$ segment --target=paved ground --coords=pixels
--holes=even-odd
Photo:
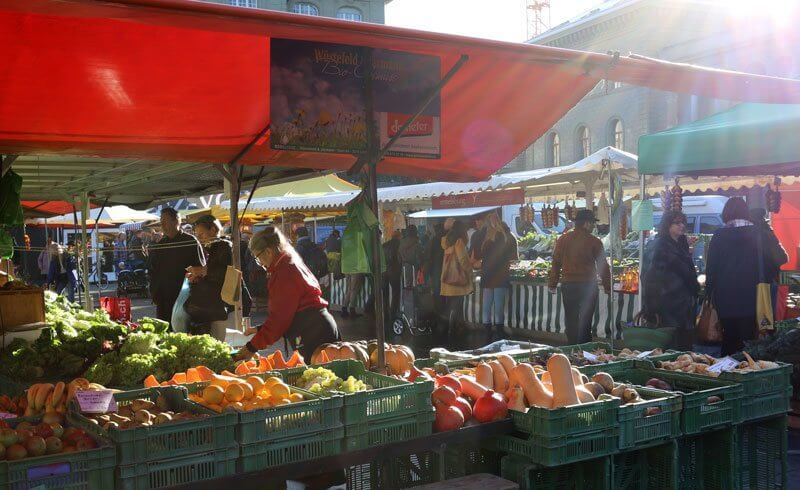
[[[452,350],[477,348],[486,344],[489,339],[485,331],[469,330],[458,335],[447,336],[434,334],[419,336],[413,336],[406,331],[403,336],[398,337],[393,335],[387,338],[387,342],[394,343],[402,343],[410,346],[418,357],[428,357],[428,352],[431,347],[446,346]],[[375,328],[373,318],[365,315],[354,318],[344,318],[336,312],[335,317],[342,333],[343,338],[347,340],[355,340],[375,338]],[[789,430],[789,472],[787,481],[789,490],[800,490],[800,429]],[[142,317],[155,315],[155,308],[149,299],[133,299],[132,304],[132,315],[134,319]],[[252,316],[252,325],[259,325],[266,317],[266,312],[262,309],[255,311]],[[280,347],[276,344],[267,350],[273,350]]]

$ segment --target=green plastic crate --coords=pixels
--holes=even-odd
[[[735,442],[735,428],[728,427],[724,429],[687,436],[678,439],[679,475],[679,486],[682,490],[731,489],[736,487],[735,454],[734,446]]]
[[[793,388],[790,386],[782,391],[771,393],[767,393],[754,397],[746,397],[742,399],[740,419],[742,423],[755,420],[787,414],[790,409],[790,404]]]
[[[421,359],[416,359],[414,362],[414,366],[418,368],[418,369],[429,368],[433,368],[434,366],[437,362],[437,360],[432,358],[425,358]]]
[[[651,445],[659,441],[675,438],[681,435],[680,420],[682,405],[681,396],[675,393],[639,386],[634,387],[645,402],[619,406],[618,417],[620,431],[619,440],[619,446],[620,450]],[[647,416],[645,411],[654,407],[660,408],[660,413],[653,415]]]
[[[551,409],[536,407],[530,407],[526,412],[510,411],[511,417],[517,430],[529,435],[551,438],[556,438],[596,431],[616,427],[617,423],[617,414],[620,403],[618,399],[614,399]]]
[[[440,472],[439,459],[435,451],[427,451],[393,458],[377,458],[369,463],[359,465],[349,468],[346,473],[348,490],[362,490],[408,488],[433,483],[440,480]]]
[[[513,435],[499,436],[496,440],[496,449],[522,457],[535,464],[551,467],[598,458],[610,455],[617,451],[618,437],[618,432],[616,428],[609,428],[604,430],[565,437],[551,438],[535,436],[521,437]]]
[[[238,447],[179,457],[119,466],[117,471],[116,490],[151,490],[188,484],[230,476],[236,474],[236,464],[239,451]]]
[[[581,366],[575,366],[584,374],[590,377],[597,372],[605,372],[612,375],[625,369],[632,367],[633,363],[633,359],[622,359],[613,361],[594,364],[588,364]],[[569,345],[560,347],[561,352],[569,356],[573,351],[581,352],[585,351],[590,352],[599,349],[601,349],[608,353],[614,352],[609,344],[604,342],[588,342],[588,343]]]
[[[99,447],[91,450],[31,457],[15,461],[0,461],[0,488],[12,490],[26,490],[40,488],[61,488],[73,490],[102,490],[114,487],[114,469],[116,465],[116,455],[114,449],[107,440],[95,437]],[[12,427],[24,419],[8,420]]]
[[[742,385],[743,389],[743,395],[746,397],[754,397],[762,394],[780,392],[791,385],[791,377],[793,366],[790,364],[778,362],[778,368],[743,373],[741,372],[723,372],[716,379],[733,383],[738,383]],[[666,356],[660,360],[674,360],[681,354],[679,353]],[[643,359],[642,363],[658,366],[657,362],[652,364]]]
[[[346,379],[351,376],[362,381],[372,388],[370,390],[344,395],[344,414],[343,421],[345,425],[369,423],[386,419],[395,419],[403,415],[414,416],[421,412],[429,412],[432,408],[430,397],[433,390],[434,381],[420,381],[412,383],[368,371],[361,362],[350,360],[336,360],[322,366],[333,371],[339,378]],[[281,376],[288,384],[295,384],[307,367],[300,367],[280,371]]]
[[[540,347],[520,353],[509,355],[518,363],[528,362],[536,364],[544,365],[549,357],[554,353],[561,353],[560,348],[550,347]],[[487,362],[495,359],[497,354],[487,354],[480,356],[476,356],[470,359],[450,360],[441,360],[435,363],[444,366],[451,370],[467,368],[471,368],[483,362]]]
[[[242,473],[262,470],[276,466],[316,459],[341,453],[344,436],[344,429],[340,427],[278,440],[240,445],[240,455],[237,465],[237,473]]]
[[[500,470],[501,453],[492,450],[475,443],[470,444],[466,444],[448,445],[441,456],[442,465],[444,469],[444,478],[449,479],[458,478],[478,473],[499,474]]]
[[[619,453],[613,456],[613,488],[619,490],[677,490],[679,482],[678,453],[678,445],[674,440],[667,443],[642,449]]]
[[[518,483],[520,490],[571,490],[575,489],[590,490],[606,490],[611,488],[611,481],[612,471],[609,457],[605,457],[567,465],[549,468],[536,465],[525,459],[512,455],[502,457],[501,463],[500,476],[505,479]]]
[[[788,465],[787,456],[788,446],[787,415],[765,420],[741,425],[736,428],[736,466],[738,474],[738,488],[745,490],[754,489],[768,489],[785,488],[788,484],[787,475]]]
[[[284,439],[290,437],[316,433],[341,426],[341,410],[343,406],[343,396],[337,396],[326,398],[322,398],[307,391],[290,385],[290,392],[304,395],[305,401],[293,403],[286,405],[240,412],[235,412],[237,417],[236,432],[236,442],[240,444],[251,444],[260,442]],[[197,383],[188,391],[191,393],[203,390],[209,383]],[[256,375],[249,375],[265,379],[278,373],[267,373]]]
[[[392,419],[385,419],[377,421],[349,424],[345,426],[345,451],[353,451],[395,442],[400,442],[431,435],[436,414],[432,411],[421,412],[412,416],[406,415]]]
[[[115,393],[114,397],[119,405],[125,405],[135,399],[148,399],[155,402],[162,393],[172,410],[206,414],[210,416],[199,419],[192,419],[155,426],[126,429],[114,429],[107,431],[92,422],[80,413],[74,403],[70,407],[67,418],[74,424],[103,437],[109,438],[117,448],[117,464],[122,465],[161,460],[189,454],[205,453],[236,446],[235,433],[238,417],[237,413],[229,412],[219,414],[187,399],[187,389],[180,387],[151,388]]]
[[[625,372],[614,381],[623,381],[638,385],[645,385],[650,378],[658,378],[672,385],[673,391],[680,392],[682,399],[681,428],[682,434],[689,435],[737,423],[740,419],[742,389],[741,385],[731,383],[704,376],[673,372],[638,364]],[[721,401],[714,403],[708,403],[708,397],[715,396],[721,397]]]

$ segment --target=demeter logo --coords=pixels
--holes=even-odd
[[[433,116],[427,116],[421,115],[415,119],[403,133],[402,136],[425,136],[432,135],[433,131]],[[395,113],[388,113],[387,118],[388,136],[392,137],[396,135],[404,123],[411,117],[410,115]]]

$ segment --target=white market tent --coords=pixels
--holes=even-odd
[[[107,226],[112,225],[119,225],[137,222],[144,222],[154,220],[158,220],[160,216],[143,211],[139,211],[123,205],[117,205],[94,209],[89,212],[86,222],[88,226],[95,226],[96,223]],[[82,214],[79,210],[76,214],[70,213],[46,219],[48,226],[57,226],[72,227],[76,221],[81,224]],[[28,223],[31,224],[44,224],[44,220],[40,218]]]

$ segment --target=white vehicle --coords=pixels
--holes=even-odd
[[[712,195],[707,196],[684,196],[682,202],[683,206],[682,209],[687,218],[687,225],[686,232],[690,234],[711,234],[718,228],[722,227],[724,224],[721,217],[722,211],[728,199],[726,196]],[[658,228],[663,212],[661,198],[651,199],[654,206],[654,228]]]

